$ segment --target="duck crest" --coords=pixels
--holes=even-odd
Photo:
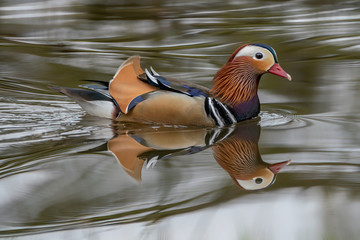
[[[259,43],[254,43],[250,45],[257,46],[258,46],[266,49],[270,51],[274,59],[275,63],[279,63],[278,62],[277,56],[275,50],[271,47],[265,44]]]

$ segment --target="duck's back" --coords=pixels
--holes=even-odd
[[[129,59],[121,65],[114,77],[110,82],[109,87],[110,94],[116,102],[121,111],[116,120],[125,121],[155,123],[159,123],[175,125],[188,125],[215,126],[215,121],[208,117],[205,108],[205,99],[208,94],[208,89],[194,84],[185,83],[178,80],[172,80],[160,76],[155,72],[150,73],[145,69],[146,73],[140,68],[140,60],[137,56]]]

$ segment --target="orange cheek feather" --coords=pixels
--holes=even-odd
[[[261,60],[256,60],[251,58],[252,63],[254,67],[258,72],[259,74],[263,74],[267,72],[271,67],[272,66],[273,66],[275,62],[274,60],[270,58],[266,58],[266,59],[259,61]]]

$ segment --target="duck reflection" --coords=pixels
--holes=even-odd
[[[256,190],[265,188],[274,183],[277,174],[282,168],[290,163],[290,161],[286,161],[274,164],[269,164],[263,161],[259,152],[258,144],[260,133],[260,126],[245,124],[243,125],[239,125],[234,131],[231,137],[217,143],[212,148],[214,157],[221,167],[226,170],[237,185],[247,190]]]
[[[192,129],[187,128],[181,129],[160,128],[151,131],[133,132],[127,132],[120,134],[107,142],[108,150],[112,152],[124,169],[130,176],[138,181],[141,181],[141,172],[144,166],[149,167],[154,166],[156,162],[173,156],[194,154],[211,147],[215,159],[219,164],[230,176],[237,185],[242,188],[248,190],[264,189],[274,183],[277,173],[291,161],[286,161],[274,164],[269,164],[263,161],[259,152],[258,144],[260,133],[260,127],[257,121],[250,121],[246,123],[241,123],[231,127],[211,129],[200,128]]]

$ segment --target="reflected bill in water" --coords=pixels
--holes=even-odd
[[[117,159],[123,168],[131,177],[140,182],[142,178],[142,169],[156,166],[157,161],[166,159],[175,156],[193,154],[204,150],[210,147],[212,149],[214,158],[240,188],[247,190],[256,190],[268,187],[274,183],[276,176],[282,168],[290,163],[290,161],[284,161],[274,164],[269,164],[263,161],[259,152],[258,143],[261,131],[257,121],[251,121],[225,128],[205,129],[207,128],[183,129],[175,129],[161,128],[156,131],[135,132],[122,133],[108,141],[107,148]]]

